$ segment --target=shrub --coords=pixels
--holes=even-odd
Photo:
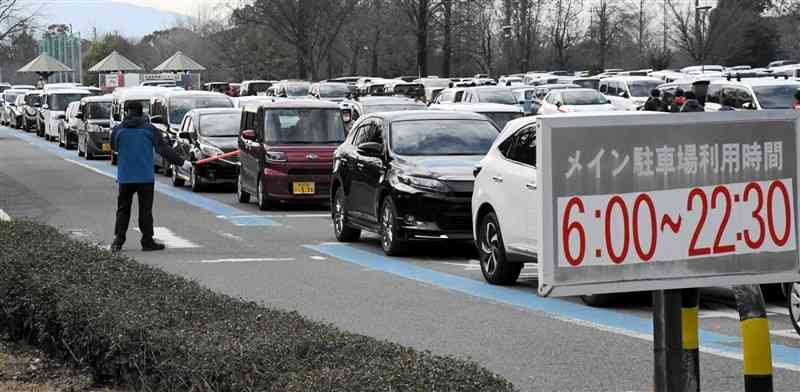
[[[116,255],[89,244],[71,240],[54,228],[31,222],[0,222],[0,327],[16,339],[24,339],[53,355],[90,370],[98,381],[144,390],[243,391],[513,391],[510,383],[471,362],[440,356],[340,330],[334,326],[306,319],[297,313],[272,309],[215,293],[185,279]]]

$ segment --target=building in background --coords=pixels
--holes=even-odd
[[[68,82],[81,83],[82,79],[81,52],[81,40],[79,35],[74,35],[70,25],[56,24],[49,26],[39,42],[39,52],[47,54],[71,68],[74,71],[68,72],[58,72],[53,74],[48,81],[51,83],[59,83]]]

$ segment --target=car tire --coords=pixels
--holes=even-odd
[[[595,294],[591,295],[584,295],[580,296],[583,303],[591,307],[596,307],[600,308],[609,306],[613,301],[615,295],[609,294]]]
[[[193,192],[199,192],[203,190],[204,186],[203,180],[198,174],[196,168],[193,166],[190,172],[190,187]]]
[[[796,282],[791,284],[787,301],[788,303],[790,320],[797,333],[800,334],[800,282]]]
[[[511,285],[515,284],[519,276],[524,265],[521,263],[512,263],[507,260],[502,234],[497,216],[494,212],[490,212],[485,215],[481,221],[478,232],[478,246],[481,270],[486,281],[492,284],[499,285]]]
[[[240,173],[237,177],[237,199],[239,203],[246,204],[250,202],[250,194],[245,191],[242,184],[242,178]]]
[[[111,164],[112,166],[116,166],[118,163],[118,155],[113,153],[112,152],[111,160]]]
[[[257,188],[257,201],[259,209],[263,211],[269,210],[274,206],[274,202],[267,197],[263,188],[263,184],[266,180],[262,176],[258,183]]]
[[[385,253],[390,256],[397,256],[403,254],[406,250],[406,242],[400,239],[401,233],[397,223],[397,210],[390,196],[385,196],[381,204],[379,220],[380,226],[381,245]]]
[[[340,242],[355,242],[359,240],[361,234],[361,230],[353,228],[347,225],[346,217],[347,215],[345,195],[344,189],[340,186],[337,190],[334,197],[334,202],[332,207],[332,217],[335,237]]]
[[[185,182],[185,180],[179,177],[177,168],[173,167],[172,170],[172,177],[171,175],[172,181],[172,185],[175,187],[180,187],[184,186]]]
[[[86,160],[93,160],[95,159],[95,155],[89,152],[88,149],[87,150],[84,155]]]
[[[169,177],[171,177],[172,173],[172,170],[171,165],[167,164],[162,158],[162,169],[164,176]]]

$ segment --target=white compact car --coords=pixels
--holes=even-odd
[[[663,84],[664,80],[649,77],[633,76],[616,76],[603,79],[600,81],[599,90],[601,93],[605,94],[617,110],[633,111],[644,105],[652,90]]]
[[[65,112],[68,105],[73,102],[79,101],[83,98],[92,95],[88,90],[76,88],[64,88],[50,91],[45,89],[45,103],[42,108],[45,128],[44,135],[46,140],[57,141],[59,136],[59,124],[65,117]]]
[[[538,187],[536,165],[536,131],[538,126],[537,117],[525,117],[509,122],[488,153],[475,169],[475,181],[472,204],[473,233],[479,253],[481,269],[484,277],[489,283],[501,285],[511,285],[516,282],[525,262],[536,262],[539,245],[537,229],[539,217],[536,207],[541,196]]]
[[[551,91],[542,99],[539,114],[577,113],[604,112],[614,111],[615,107],[611,104],[610,100],[596,90],[583,88],[577,88],[575,89],[555,89]]]

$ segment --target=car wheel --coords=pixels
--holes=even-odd
[[[258,182],[257,191],[257,198],[258,206],[260,210],[264,211],[268,210],[273,207],[273,202],[265,195],[265,191],[263,188],[263,184],[265,180],[262,175],[262,179]]]
[[[111,165],[116,166],[118,163],[118,155],[113,153],[112,154],[111,161]]]
[[[349,227],[346,222],[346,216],[347,216],[345,195],[343,187],[339,187],[335,193],[334,204],[332,207],[332,216],[335,236],[339,242],[354,242],[359,240],[361,232],[361,230]]]
[[[799,335],[800,333],[800,283],[796,282],[791,284],[791,286],[788,297],[789,313],[792,324]]]
[[[190,172],[190,182],[191,190],[194,192],[200,192],[203,188],[204,186],[202,178],[198,175],[196,168],[193,166]]]
[[[383,199],[380,210],[381,242],[382,248],[387,255],[394,256],[402,254],[406,249],[406,244],[400,237],[400,230],[397,223],[397,217],[396,208],[391,198],[388,196]]]
[[[592,295],[584,295],[580,296],[581,300],[587,305],[591,307],[606,307],[610,305],[613,301],[614,297],[612,294],[594,294]]]
[[[240,173],[237,177],[237,198],[239,203],[247,204],[250,200],[250,194],[245,191],[243,187],[241,174]]]
[[[167,164],[162,158],[162,164],[163,172],[164,176],[170,177],[172,174],[172,170],[171,165]]]
[[[494,212],[490,212],[484,216],[480,223],[478,235],[478,245],[481,269],[483,276],[488,283],[499,285],[511,285],[515,284],[520,274],[523,267],[523,263],[511,263],[507,261],[502,234],[498,220]]]
[[[86,150],[85,155],[86,160],[93,160],[95,159],[95,155],[89,152],[87,148],[87,152]]]
[[[177,187],[181,187],[185,185],[185,180],[179,177],[178,171],[177,168],[173,167],[172,170],[172,175],[171,177],[173,186]]]

